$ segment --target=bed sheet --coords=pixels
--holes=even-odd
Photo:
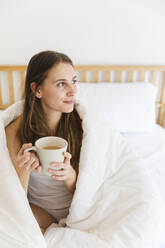
[[[122,135],[126,138],[128,143],[132,146],[134,150],[138,155],[144,159],[146,167],[150,170],[151,174],[155,180],[157,185],[164,200],[165,202],[165,129],[156,124],[152,132],[150,133],[142,133],[138,134],[134,133],[122,133]],[[163,245],[159,248],[165,248],[165,244],[161,244]]]
[[[150,133],[142,133],[138,134],[134,133],[122,133],[122,135],[126,138],[128,142],[133,148],[137,155],[143,158],[145,162],[146,167],[150,170],[151,173],[154,178],[155,179],[160,191],[163,198],[165,201],[165,148],[165,129],[156,124],[152,132]]]

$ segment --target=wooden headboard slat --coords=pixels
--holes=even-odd
[[[113,65],[93,65],[76,65],[75,68],[78,71],[97,71],[95,70],[104,71],[124,71],[160,71],[165,71],[165,66],[161,65],[153,66],[147,65],[143,66],[137,65],[119,65],[121,66]],[[24,70],[24,72],[27,68],[27,66],[23,65],[1,65],[0,68],[1,71],[10,71],[8,70],[15,71],[19,71]]]
[[[20,71],[21,87],[21,92],[22,90],[21,94],[23,99],[25,85],[25,71],[21,70],[23,71]]]
[[[117,71],[117,76],[116,81],[120,83],[122,82],[122,71]]]
[[[22,65],[1,65],[0,67],[0,71],[26,71],[27,67],[28,66]]]
[[[165,118],[165,72],[163,72],[162,86],[160,100],[161,106],[159,111],[158,122],[161,126],[164,126]]]
[[[86,71],[83,71],[82,74],[82,82],[86,82]]]
[[[153,84],[156,84],[157,80],[157,71],[154,71],[152,76],[152,80],[151,80]]]
[[[145,75],[146,71],[141,71],[140,74],[140,81],[145,81]]]
[[[14,92],[13,77],[11,69],[9,72],[8,70],[8,77],[9,87],[10,101],[12,105],[14,102]]]
[[[98,70],[101,71],[165,71],[165,66],[153,66],[147,65],[143,66],[135,65],[119,65],[121,66],[112,65],[108,66],[108,65],[78,65],[74,68],[78,71],[94,71]]]
[[[99,80],[99,76],[98,72],[100,71],[95,71],[94,74],[94,81],[96,84]]]
[[[110,75],[110,71],[105,71],[106,75],[106,82],[110,82],[111,78]]]
[[[1,79],[0,81],[0,106],[2,106],[2,96],[1,83]]]
[[[129,82],[133,82],[134,72],[135,71],[130,71],[129,74]]]

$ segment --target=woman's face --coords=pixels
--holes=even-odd
[[[75,96],[77,92],[77,87],[76,85],[77,81],[74,69],[73,68],[69,63],[60,63],[52,68],[49,72],[47,77],[44,81],[42,85],[38,87],[36,96],[41,99],[41,103],[45,112],[48,113],[52,111],[68,113],[72,112],[74,107]]]

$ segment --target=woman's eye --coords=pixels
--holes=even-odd
[[[59,87],[60,87],[64,86],[64,82],[60,82],[56,85]]]
[[[60,82],[56,85],[59,87],[63,87],[65,84],[65,82],[61,81],[63,82]],[[77,79],[73,79],[75,80],[72,80],[73,84],[76,84],[77,83]]]
[[[77,79],[74,79],[73,82],[75,85],[77,83]]]

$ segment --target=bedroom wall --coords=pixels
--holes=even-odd
[[[16,0],[12,1],[8,0],[0,0],[0,64],[26,64],[32,55],[42,50],[52,49],[66,53],[72,58],[75,64],[165,64],[165,34],[164,30],[165,18],[165,0],[82,0],[44,0]]]

